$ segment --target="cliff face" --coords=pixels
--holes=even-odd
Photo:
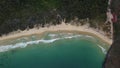
[[[114,43],[112,44],[110,49],[106,57],[105,64],[104,63],[104,68],[120,68],[120,36],[116,36],[118,37],[114,39]],[[120,27],[120,24],[119,25]],[[119,27],[119,29],[120,29],[120,28]],[[119,32],[119,34],[120,34],[120,33]]]
[[[118,17],[118,21],[115,23],[114,24],[114,41],[110,49],[109,50],[108,54],[107,54],[104,66],[104,68],[120,68],[120,0],[113,0],[111,5],[111,9],[114,10],[112,11],[116,13]]]

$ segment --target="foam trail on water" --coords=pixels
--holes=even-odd
[[[13,45],[9,45],[5,46],[0,46],[0,52],[8,51],[12,46]]]
[[[100,47],[100,48],[104,54],[107,54],[107,52],[105,48],[99,45],[97,46]]]
[[[64,37],[64,39],[69,39],[79,37],[83,35],[74,35],[76,36],[72,36]]]
[[[33,41],[25,42],[17,43],[13,45],[4,45],[0,46],[0,52],[8,51],[9,50],[17,48],[24,48],[28,45],[37,44],[41,42],[42,43],[51,43],[55,41],[61,39],[59,38],[55,38],[57,39],[46,40],[42,40],[44,39],[40,40]]]
[[[57,34],[49,34],[48,36],[55,37],[53,36],[57,36]]]
[[[57,41],[55,40],[68,39],[75,38],[83,36],[84,35],[75,35],[73,36],[69,36],[61,38],[57,38],[48,40],[44,40],[44,39],[32,41],[24,42],[17,43],[13,45],[1,45],[0,48],[0,52],[2,52],[10,50],[17,48],[24,48],[29,45],[43,43],[51,43]]]

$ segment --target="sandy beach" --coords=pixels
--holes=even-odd
[[[91,28],[86,25],[81,26],[77,26],[69,24],[62,23],[62,24],[54,26],[46,27],[42,28],[42,27],[38,29],[36,28],[31,29],[22,31],[18,31],[10,33],[9,34],[4,36],[4,34],[1,38],[0,36],[0,41],[1,41],[14,38],[18,38],[19,37],[32,35],[37,34],[42,34],[47,31],[76,31],[82,34],[85,34],[97,37],[98,38],[104,42],[110,45],[112,44],[112,40],[110,39],[106,36],[105,36],[104,32],[103,32],[99,30],[99,31],[95,29]]]

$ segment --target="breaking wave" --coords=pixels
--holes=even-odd
[[[59,38],[56,39],[46,40],[41,39],[43,40],[39,40],[26,42],[17,43],[13,45],[4,45],[0,46],[0,52],[8,51],[9,50],[17,48],[24,48],[28,45],[36,44],[43,43],[51,43],[57,40],[59,40]]]
[[[67,39],[74,38],[82,35],[76,35],[74,36],[70,36],[62,38],[51,39],[49,40],[44,40],[44,39],[32,41],[24,42],[17,43],[13,45],[1,45],[0,48],[0,52],[4,52],[10,50],[17,48],[24,48],[29,45],[43,43],[51,43],[61,39]]]
[[[81,37],[84,35],[75,35],[73,36],[63,36],[63,38],[58,38],[47,40],[42,39],[40,40],[30,41],[26,42],[22,42],[14,44],[8,45],[1,45],[0,48],[0,52],[4,52],[10,50],[17,48],[24,48],[29,45],[35,44],[46,43],[52,43],[58,40],[64,39],[68,39]],[[106,50],[102,47],[99,45],[99,46],[104,53],[106,53]],[[91,38],[89,37],[94,38],[92,36],[86,36],[84,37],[88,37]],[[53,35],[47,35],[50,36],[57,36],[55,34]]]

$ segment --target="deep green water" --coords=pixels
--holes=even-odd
[[[18,48],[14,49],[4,52],[0,52],[0,68],[102,68],[102,64],[104,60],[105,56],[105,53],[109,47],[108,46],[108,45],[104,43],[99,43],[101,42],[97,39],[96,38],[85,35],[76,36],[79,34],[63,33],[57,33],[50,34],[52,33],[46,33],[42,38],[42,39],[47,40],[55,39],[57,38],[61,38],[61,39],[50,42],[40,42],[37,44],[29,44],[27,47],[23,48]],[[29,39],[31,38],[31,40],[38,40],[39,37],[37,36],[31,36],[30,38],[26,37]],[[25,43],[26,43],[26,41],[23,36],[23,38],[19,39],[18,40],[20,41],[14,40],[13,41],[13,42],[17,42],[21,41]],[[100,46],[103,47],[103,50],[100,47]],[[105,48],[106,51],[104,51]],[[13,45],[15,46],[14,43]],[[73,36],[75,37],[72,37]]]

